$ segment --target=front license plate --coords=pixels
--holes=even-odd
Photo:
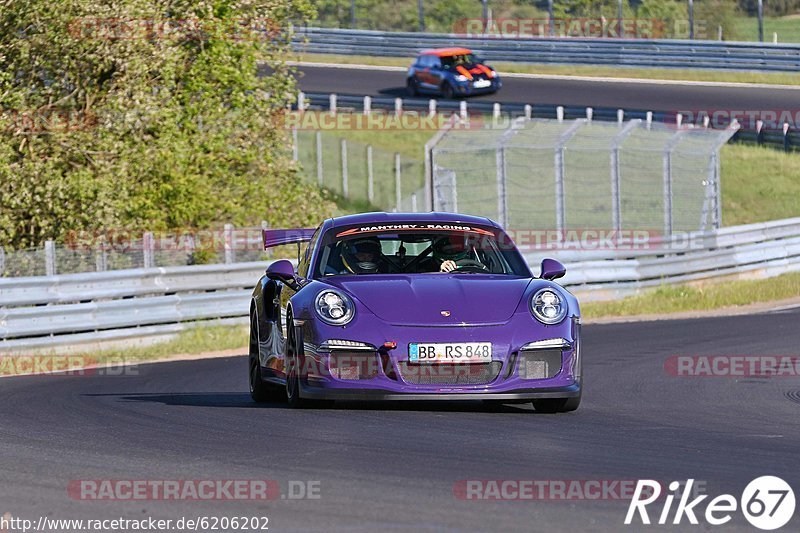
[[[487,87],[491,85],[491,81],[483,79],[481,80],[476,80],[474,83],[474,87],[477,88],[483,88]]]
[[[492,361],[492,344],[488,342],[472,342],[470,343],[413,343],[409,344],[409,362],[416,363],[484,363]]]

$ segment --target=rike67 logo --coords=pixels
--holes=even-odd
[[[656,523],[662,525],[670,523],[674,525],[681,524],[684,516],[690,524],[699,525],[698,514],[710,525],[721,525],[730,521],[733,513],[740,509],[747,521],[753,526],[762,530],[775,530],[787,524],[792,518],[795,508],[795,495],[790,485],[780,478],[773,476],[762,476],[751,481],[745,488],[739,500],[729,494],[719,495],[707,502],[704,513],[700,512],[701,504],[709,495],[698,495],[690,501],[694,480],[690,479],[683,483],[676,481],[671,482]],[[637,513],[642,524],[652,524],[647,508],[662,497],[662,485],[656,480],[638,480],[624,523],[628,525],[632,524]],[[678,502],[673,514],[672,505],[677,498]],[[682,492],[678,493],[682,486]]]

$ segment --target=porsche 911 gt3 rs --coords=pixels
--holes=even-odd
[[[569,411],[577,409],[581,398],[580,312],[577,300],[554,280],[564,275],[564,266],[552,259],[542,261],[540,277],[533,276],[525,260],[503,229],[489,219],[448,213],[369,213],[328,219],[315,229],[264,230],[265,247],[308,242],[307,249],[296,267],[288,260],[273,261],[252,292],[249,375],[251,396],[258,402],[284,398],[294,407],[312,400],[442,400],[475,399],[504,402],[532,402],[538,411]]]

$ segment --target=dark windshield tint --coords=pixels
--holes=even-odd
[[[446,56],[441,58],[442,65],[446,67],[465,66],[465,67],[473,65],[477,63],[477,59],[474,54],[459,54],[461,55]]]
[[[521,256],[505,234],[492,228],[422,223],[335,228],[327,232],[320,242],[320,251],[314,271],[314,277],[345,275],[438,273],[442,271],[444,262],[452,262],[447,269],[459,273],[529,276],[530,272]]]

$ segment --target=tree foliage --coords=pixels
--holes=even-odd
[[[47,238],[62,239],[69,231],[114,228],[161,230],[210,227],[226,222],[242,225],[259,225],[263,218],[275,226],[309,224],[332,212],[333,205],[316,189],[302,184],[291,159],[281,113],[294,94],[294,80],[285,61],[291,36],[290,21],[302,22],[315,14],[308,0],[127,0],[115,2],[95,0],[0,0],[0,244],[17,248],[37,245]]]

